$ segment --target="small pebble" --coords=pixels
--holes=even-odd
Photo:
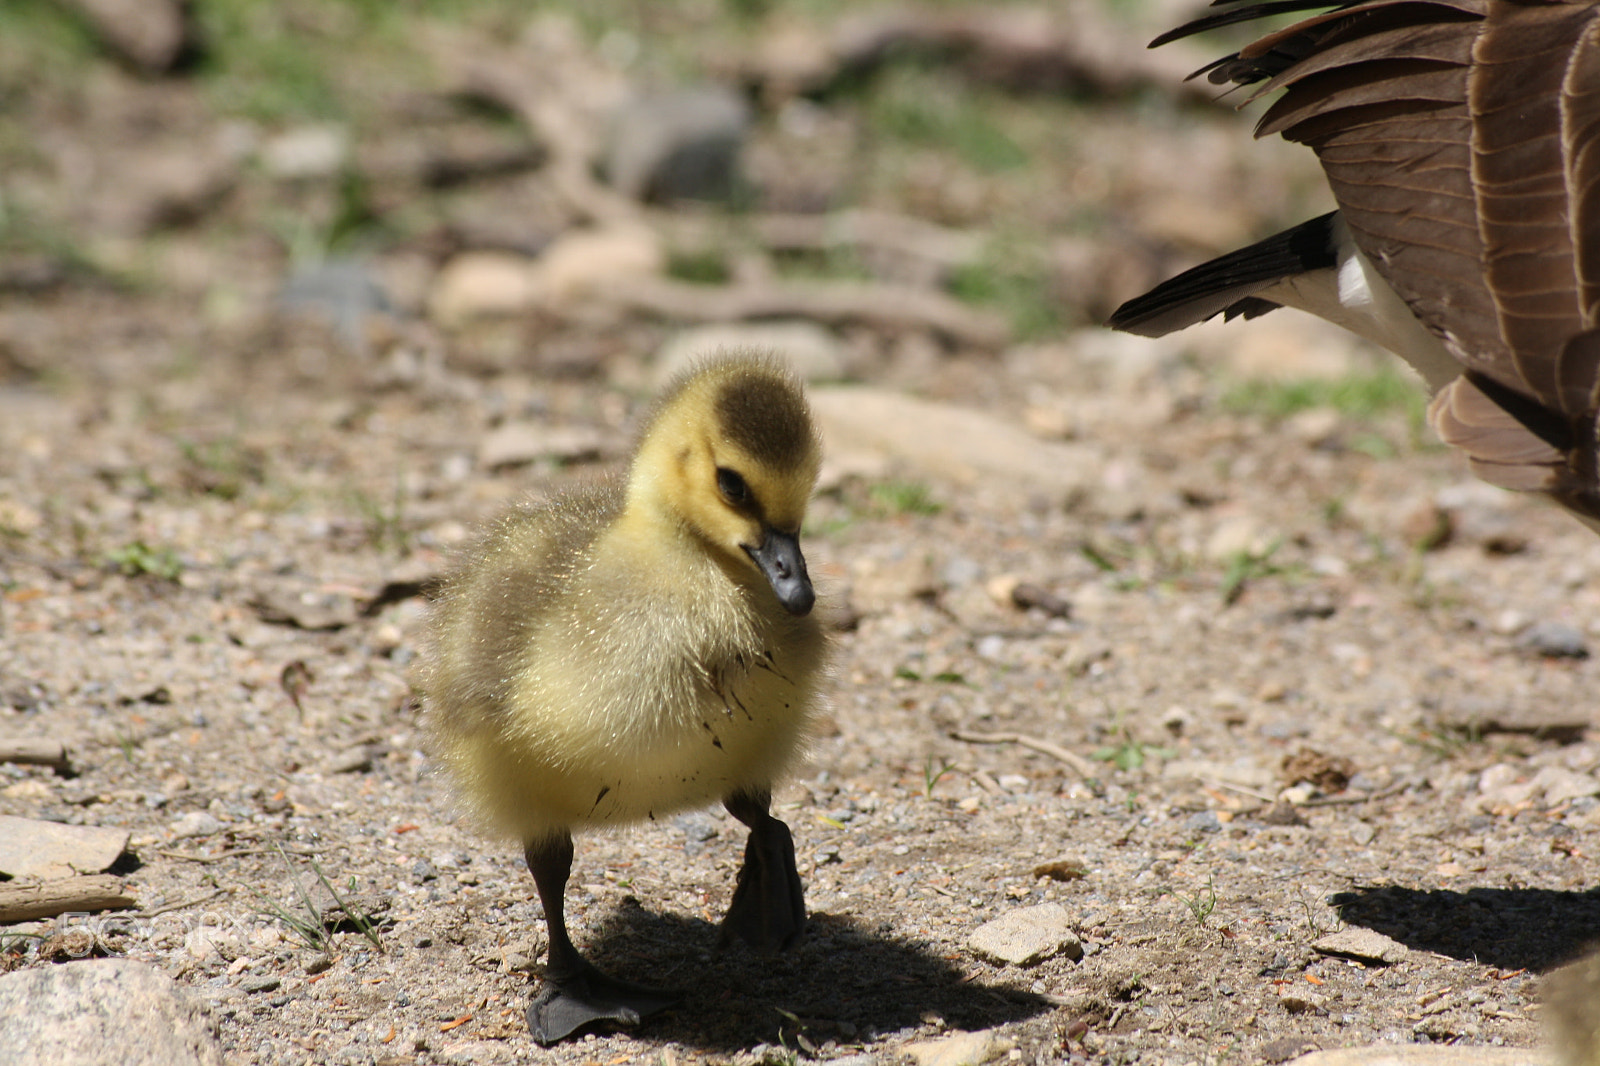
[[[205,811],[192,811],[183,815],[171,823],[169,828],[174,840],[215,834],[222,829],[222,823],[213,815]]]
[[[1575,627],[1561,622],[1541,621],[1531,625],[1519,635],[1516,642],[1519,647],[1547,658],[1562,658],[1583,659],[1589,656],[1586,640],[1582,632]]]

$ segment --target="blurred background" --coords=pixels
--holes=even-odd
[[[766,319],[810,319],[827,329],[838,377],[899,377],[937,387],[930,361],[1036,341],[1098,324],[1115,305],[1177,269],[1324,209],[1330,203],[1310,153],[1249,139],[1247,122],[1208,83],[1181,80],[1229,41],[1144,50],[1144,42],[1200,7],[1171,0],[892,4],[765,0],[551,3],[340,0],[9,0],[0,11],[0,297],[138,302],[152,329],[200,348],[288,315],[321,312],[343,344],[373,358],[426,349],[463,364],[602,375],[686,325]],[[0,337],[0,367],[7,376],[65,372],[89,353],[68,337],[10,322]]]

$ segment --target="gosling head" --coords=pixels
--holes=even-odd
[[[729,568],[763,578],[785,610],[794,615],[807,615],[816,600],[798,538],[820,465],[820,443],[799,380],[780,360],[766,355],[739,353],[717,357],[680,376],[663,395],[646,425],[629,480],[629,501],[674,519],[694,534]]]

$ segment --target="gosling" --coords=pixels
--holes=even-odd
[[[675,994],[605,975],[574,948],[564,920],[564,891],[573,860],[573,831],[639,822],[718,800],[749,830],[743,863],[720,933],[721,945],[740,938],[763,952],[792,946],[803,933],[806,915],[790,831],[770,813],[771,789],[804,746],[826,661],[827,645],[798,537],[820,465],[820,444],[802,388],[791,372],[770,355],[724,354],[682,375],[663,393],[646,422],[625,477],[514,510],[495,521],[445,584],[434,615],[434,653],[425,678],[435,748],[470,810],[488,830],[520,840],[543,906],[550,941],[544,988],[527,1009],[532,1037],[546,1046],[598,1023],[631,1026],[677,1002]]]

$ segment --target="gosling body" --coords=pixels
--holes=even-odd
[[[767,356],[737,355],[709,362],[671,385],[648,419],[626,478],[517,508],[493,523],[447,583],[435,613],[435,651],[425,679],[435,747],[467,806],[488,831],[520,840],[544,904],[552,939],[546,991],[528,1012],[535,1039],[549,1044],[599,1021],[630,1025],[673,1002],[670,994],[610,978],[583,961],[566,934],[561,902],[572,856],[572,832],[652,819],[719,800],[752,831],[722,936],[770,949],[792,945],[804,927],[804,907],[788,829],[768,812],[771,789],[803,748],[828,652],[797,537],[820,461],[820,447],[800,387],[789,372]]]

